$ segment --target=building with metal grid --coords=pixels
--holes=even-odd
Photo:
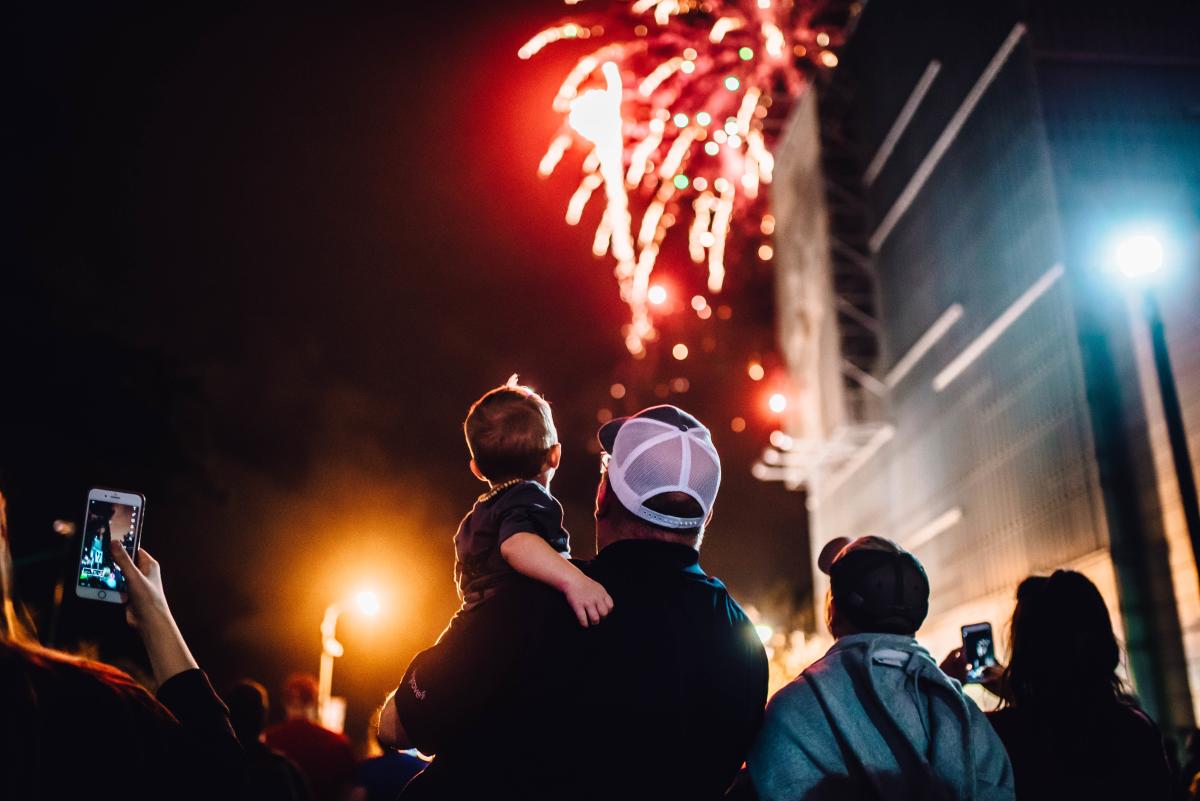
[[[873,0],[864,6],[833,78],[799,103],[780,148],[776,187],[779,340],[794,392],[780,446],[767,449],[755,473],[807,492],[813,557],[831,537],[878,533],[916,552],[932,578],[931,614],[920,636],[937,653],[957,645],[960,625],[986,620],[1004,637],[1017,583],[1027,575],[1072,566],[1098,584],[1125,637],[1130,673],[1142,701],[1164,726],[1182,731],[1200,717],[1200,587],[1187,517],[1188,489],[1176,480],[1200,455],[1200,52],[1200,11],[1191,3],[955,3],[948,0]],[[1161,283],[1139,290],[1159,303],[1175,377],[1186,438],[1173,455],[1151,335],[1137,295],[1106,270],[1114,238],[1135,226],[1152,226],[1167,247]],[[827,587],[814,568],[818,604]]]

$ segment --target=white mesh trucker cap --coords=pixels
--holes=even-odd
[[[721,478],[720,460],[708,430],[695,418],[673,405],[660,405],[645,409],[632,416],[614,419],[599,429],[598,438],[604,451],[609,457],[607,472],[609,483],[623,506],[639,518],[659,526],[672,529],[694,528],[704,524],[714,504]],[[702,511],[698,517],[680,517],[662,513],[644,506],[646,500],[666,492],[683,492],[696,500]]]

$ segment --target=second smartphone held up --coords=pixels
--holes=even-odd
[[[984,677],[985,669],[996,665],[996,660],[994,652],[994,641],[991,624],[984,622],[961,627],[963,645],[963,658],[966,664],[966,683],[980,683]]]

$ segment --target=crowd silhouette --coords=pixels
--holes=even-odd
[[[987,668],[982,682],[998,708],[985,714],[963,689],[967,659],[957,650],[938,664],[915,637],[929,609],[930,581],[917,557],[882,537],[835,540],[823,550],[818,565],[831,577],[825,617],[835,645],[767,702],[767,657],[750,621],[721,582],[701,570],[698,556],[719,486],[719,458],[703,425],[678,407],[658,406],[606,425],[599,435],[604,463],[595,501],[597,558],[568,564],[549,487],[547,452],[558,443],[537,395],[512,383],[494,391],[503,405],[490,426],[534,426],[538,444],[527,475],[477,473],[490,487],[474,507],[467,554],[472,593],[438,642],[416,655],[382,706],[368,751],[357,761],[348,739],[319,725],[316,680],[305,675],[290,676],[278,692],[286,720],[268,727],[269,693],[248,679],[218,695],[191,654],[163,592],[162,567],[143,549],[133,558],[116,542],[110,556],[128,579],[127,619],[142,639],[153,674],[153,693],[114,667],[41,646],[14,595],[6,509],[0,504],[0,798],[17,799],[79,798],[81,783],[118,787],[121,799],[264,799],[328,801],[403,799],[833,799],[1198,799],[1200,741],[1193,736],[1177,769],[1159,730],[1121,679],[1122,651],[1100,591],[1082,574],[1065,569],[1020,582],[1010,624],[1007,664]],[[513,559],[503,544],[522,532],[539,538],[520,545],[528,559]],[[498,505],[511,488],[541,480]],[[485,447],[467,436],[476,460]],[[80,723],[106,720],[103,733]]]

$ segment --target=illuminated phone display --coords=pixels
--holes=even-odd
[[[141,519],[144,502],[140,495],[104,490],[93,490],[89,495],[84,524],[77,578],[76,594],[82,597],[118,603],[125,599],[126,578],[114,561],[108,545],[113,541],[120,542],[133,559],[138,548]]]
[[[983,679],[986,668],[997,665],[994,650],[994,639],[990,623],[979,623],[962,627],[963,649],[963,658],[966,664],[966,683],[978,683]]]

